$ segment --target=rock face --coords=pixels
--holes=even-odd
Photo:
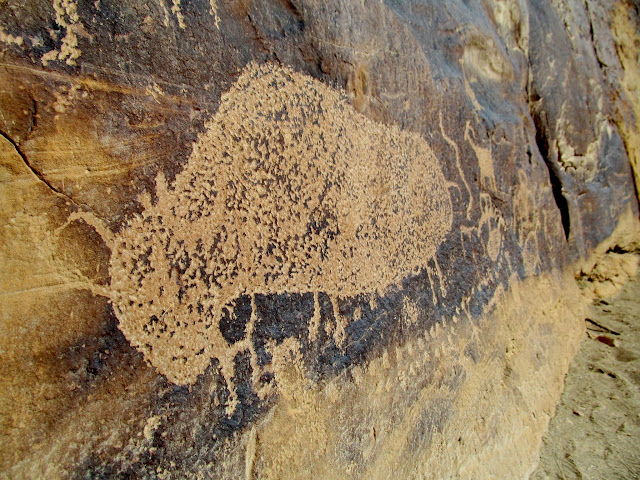
[[[603,280],[602,256],[638,248],[638,188],[640,184],[639,5],[626,1],[507,0],[494,2],[243,0],[225,2],[192,0],[114,1],[6,1],[0,10],[0,226],[0,392],[0,471],[8,478],[523,478],[535,468],[540,441],[562,389],[563,376],[582,334],[585,301],[577,284]]]

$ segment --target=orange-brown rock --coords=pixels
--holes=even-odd
[[[615,255],[638,248],[638,51],[638,6],[627,0],[470,2],[253,0],[5,1],[0,12],[0,478],[526,478],[534,468],[541,439],[562,388],[563,377],[582,333],[585,295],[615,289],[633,269]]]

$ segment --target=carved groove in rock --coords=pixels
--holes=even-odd
[[[224,96],[218,111],[196,143],[188,163],[170,187],[160,173],[155,198],[143,197],[144,212],[129,221],[116,237],[111,260],[112,300],[124,334],[160,372],[177,384],[192,384],[215,357],[231,393],[229,408],[234,408],[234,361],[237,354],[250,351],[254,387],[259,388],[261,373],[251,339],[257,315],[255,300],[256,294],[314,293],[315,313],[308,321],[308,340],[315,340],[320,324],[319,291],[333,299],[335,323],[326,323],[337,346],[344,347],[349,320],[340,315],[336,300],[366,293],[379,294],[425,267],[452,226],[452,210],[447,183],[430,148],[421,136],[374,123],[354,110],[343,95],[311,78],[285,68],[251,64]],[[234,303],[244,295],[251,297],[251,314],[243,337],[232,343],[222,335],[220,325],[223,314],[233,315]]]

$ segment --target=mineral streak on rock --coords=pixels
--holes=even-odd
[[[315,340],[320,323],[318,291],[333,299],[335,323],[330,326],[337,346],[344,346],[349,320],[338,313],[337,300],[365,293],[380,293],[425,267],[452,226],[452,209],[445,179],[429,146],[420,136],[377,124],[355,111],[342,94],[309,77],[279,66],[250,64],[223,98],[219,109],[196,144],[186,166],[170,187],[160,173],[155,198],[143,197],[144,212],[128,222],[116,237],[110,265],[114,307],[124,334],[160,372],[177,384],[192,384],[215,357],[233,395],[234,359],[239,352],[251,351],[254,387],[261,376],[250,336],[256,321],[255,294],[314,293],[316,313],[308,321],[309,340]],[[232,344],[223,337],[219,325],[225,309],[233,316],[234,302],[246,294],[252,298],[252,314],[243,339]]]

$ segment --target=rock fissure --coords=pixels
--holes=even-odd
[[[535,137],[537,147],[547,169],[551,186],[553,197],[556,205],[560,213],[565,239],[569,240],[571,226],[571,222],[568,202],[563,192],[563,185],[559,168],[556,161],[551,158],[551,149],[550,140],[548,132],[548,123],[546,119],[542,119],[546,112],[537,110],[538,106],[534,106],[530,99],[531,116],[535,127]]]
[[[80,205],[74,201],[71,197],[62,192],[51,184],[42,173],[35,169],[21,149],[18,143],[14,140],[7,133],[0,131],[0,135],[8,141],[13,147],[22,160],[24,164],[34,176],[56,195],[64,198],[76,207],[80,208]]]
[[[608,66],[601,58],[599,54],[595,39],[593,22],[592,13],[589,5],[591,1],[585,0],[584,2],[587,18],[588,18],[589,26],[590,44],[593,50],[594,55],[602,71],[605,73]]]

